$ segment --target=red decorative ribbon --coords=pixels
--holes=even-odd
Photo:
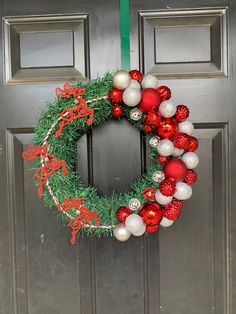
[[[86,102],[84,99],[80,98],[79,98],[76,104],[76,107],[72,108],[67,108],[63,110],[60,114],[61,120],[58,130],[55,132],[55,136],[58,137],[59,137],[62,132],[63,128],[67,125],[72,121],[81,118],[88,117],[87,123],[89,127],[93,123],[94,115],[94,109],[88,107]]]
[[[71,219],[68,225],[72,230],[71,244],[75,244],[76,240],[76,237],[81,227],[82,226],[92,221],[94,221],[96,225],[100,225],[99,215],[95,212],[91,212],[90,209],[83,205],[84,199],[85,198],[81,198],[75,199],[77,198],[73,198],[70,200],[69,198],[65,198],[63,202],[56,207],[61,211],[68,211],[73,209],[74,207],[79,212],[77,217]]]
[[[64,88],[62,89],[58,87],[55,91],[56,96],[62,98],[70,98],[72,95],[75,99],[83,94],[84,94],[85,90],[84,88],[78,88],[74,86],[71,86],[68,82],[64,84]]]

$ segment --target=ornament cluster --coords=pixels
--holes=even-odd
[[[189,199],[192,194],[192,184],[196,182],[197,176],[195,169],[199,162],[199,158],[195,152],[198,147],[198,141],[192,134],[194,130],[193,123],[188,119],[189,115],[189,109],[184,105],[176,105],[171,98],[171,90],[166,86],[160,86],[157,78],[152,75],[147,75],[143,76],[141,72],[137,70],[133,70],[129,72],[121,70],[114,73],[113,80],[114,87],[108,92],[108,98],[112,104],[111,112],[114,118],[121,118],[126,110],[128,110],[130,119],[134,121],[139,121],[143,130],[149,137],[149,145],[154,154],[156,162],[162,165],[162,170],[153,172],[152,177],[153,185],[144,189],[140,198],[131,199],[128,204],[124,204],[116,210],[116,214],[117,224],[113,231],[114,236],[121,241],[126,241],[131,235],[140,236],[146,233],[155,233],[159,228],[159,226],[168,227],[180,216],[183,205],[183,201]],[[158,184],[158,188],[154,187]]]

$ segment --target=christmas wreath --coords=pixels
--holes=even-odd
[[[37,179],[39,197],[43,196],[46,204],[50,207],[56,206],[58,212],[62,219],[72,230],[71,244],[75,243],[78,233],[82,232],[91,235],[114,235],[119,241],[126,241],[131,235],[140,236],[146,232],[153,233],[157,231],[159,226],[168,227],[180,216],[184,200],[190,198],[192,193],[191,185],[196,181],[197,176],[194,170],[199,161],[198,157],[194,152],[198,146],[198,141],[192,134],[194,128],[192,123],[188,120],[189,110],[185,105],[175,105],[171,99],[171,90],[165,86],[158,86],[157,77],[150,75],[143,76],[137,69],[129,72],[121,70],[112,75],[108,73],[104,77],[85,83],[78,83],[72,86],[67,82],[63,89],[57,88],[55,92],[57,97],[53,104],[48,105],[37,125],[34,137],[34,145],[30,145],[27,151],[23,152],[23,158],[27,160],[35,160],[36,170],[34,175]],[[76,154],[76,141],[93,127],[99,125],[112,118],[119,119],[123,117],[133,125],[147,134],[147,141],[150,147],[150,155],[154,162],[145,175],[133,183],[129,192],[108,197],[102,197],[98,195],[96,188],[84,185],[77,177],[75,172]]]

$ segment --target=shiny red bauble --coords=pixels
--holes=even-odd
[[[166,218],[171,220],[175,220],[179,217],[181,212],[179,208],[172,202],[170,202],[170,203],[164,206],[163,215]]]
[[[178,133],[174,136],[173,141],[174,146],[180,149],[182,149],[187,150],[190,144],[190,137],[189,135],[185,133],[180,132]]]
[[[159,189],[162,194],[166,196],[171,196],[175,193],[176,189],[176,185],[174,181],[171,179],[167,179],[163,180],[160,184]]]
[[[167,118],[162,121],[157,129],[157,134],[163,139],[168,139],[174,136],[176,129],[176,124],[175,120],[174,120],[170,118]]]
[[[163,171],[165,175],[166,178],[172,178],[176,181],[183,181],[187,174],[187,168],[185,164],[181,159],[176,158],[169,160],[164,166]]]
[[[145,224],[148,225],[158,225],[161,220],[163,216],[163,214],[160,206],[158,203],[149,201],[151,202],[148,202],[144,203],[139,212],[139,214],[142,218]]]
[[[125,206],[122,206],[118,208],[116,212],[116,217],[118,221],[123,223],[123,221],[124,223],[126,219],[132,212],[133,211],[129,208]]]
[[[146,232],[149,233],[154,233],[158,231],[159,227],[159,225],[150,225],[146,227]]]
[[[182,209],[183,205],[183,202],[184,201],[175,199],[171,202],[176,208],[181,209]]]
[[[164,101],[170,99],[171,95],[171,90],[166,86],[159,86],[157,89],[157,90],[161,97],[162,101]]]
[[[146,124],[144,124],[143,127],[144,132],[147,133],[151,133],[153,130],[151,126]]]
[[[143,191],[142,195],[144,197],[142,198],[149,199],[154,199],[155,195],[155,190],[151,187],[147,188]]]
[[[158,108],[161,102],[161,97],[157,90],[152,88],[146,88],[141,91],[141,100],[138,106],[139,109],[144,112],[148,112],[154,110]]]
[[[197,138],[196,138],[192,136],[190,138],[190,143],[187,149],[188,152],[195,152],[193,151],[197,150],[198,146],[198,142]]]
[[[185,120],[189,117],[189,110],[187,106],[183,105],[178,105],[176,111],[175,117],[178,122],[181,122]]]
[[[187,172],[186,177],[185,176],[184,182],[185,182],[190,185],[196,182],[197,179],[197,175],[195,171],[191,169],[190,168]]]
[[[114,105],[111,110],[113,117],[118,118],[119,118],[123,115],[124,109],[121,105]]]
[[[129,72],[130,78],[131,76],[131,79],[141,82],[141,81],[143,77],[142,73],[138,70],[132,70]]]
[[[144,123],[148,125],[153,128],[157,127],[161,122],[162,118],[160,113],[158,112],[154,112],[150,111],[152,112],[148,112],[144,120]]]
[[[117,88],[114,88],[110,90],[108,94],[108,98],[111,102],[116,104],[123,101],[122,95],[123,97],[123,91]]]
[[[169,157],[167,156],[157,155],[156,157],[156,161],[162,165],[165,165],[169,159]]]

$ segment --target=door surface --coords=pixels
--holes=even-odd
[[[182,0],[158,1],[130,0],[130,53],[131,69],[140,68],[143,72],[156,75],[162,85],[167,85],[172,89],[174,102],[189,105],[192,120],[196,125],[195,135],[200,138],[199,156],[201,160],[198,170],[199,180],[195,186],[192,198],[184,204],[183,215],[172,227],[149,237],[134,237],[123,244],[111,238],[92,239],[80,238],[75,247],[69,244],[70,234],[52,210],[47,209],[38,197],[33,181],[33,164],[21,160],[21,152],[32,142],[33,128],[46,103],[53,99],[53,91],[65,81],[85,80],[118,68],[121,64],[119,0],[56,1],[1,0],[2,26],[0,122],[0,164],[1,168],[0,185],[1,189],[0,222],[0,314],[159,314],[232,314],[236,312],[236,242],[235,181],[236,167],[234,162],[236,130],[235,50],[235,36],[236,10],[234,1],[186,1]],[[78,141],[78,172],[84,182],[95,185],[102,195],[126,191],[133,180],[141,175],[150,162],[146,156],[145,137],[124,121],[118,123],[110,121]]]

